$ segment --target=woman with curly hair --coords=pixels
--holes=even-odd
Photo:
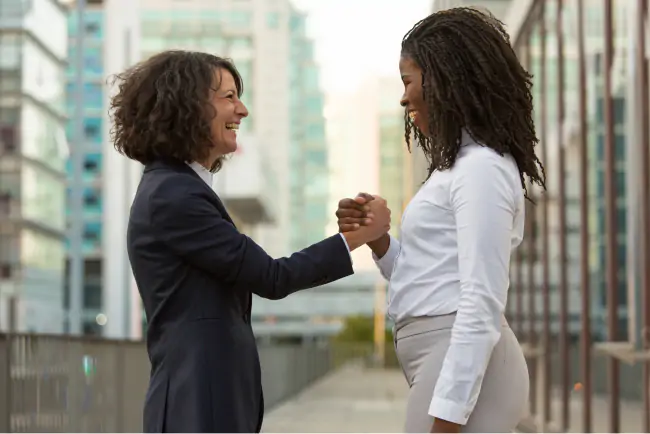
[[[115,148],[124,155],[143,164],[144,171],[132,205],[127,232],[128,255],[148,321],[147,348],[151,364],[151,376],[144,409],[144,432],[260,432],[264,409],[259,359],[250,318],[253,293],[268,299],[281,299],[294,292],[335,281],[353,273],[349,251],[385,233],[389,229],[390,213],[381,199],[373,201],[374,223],[363,230],[334,235],[287,258],[273,259],[252,240],[238,231],[219,197],[212,188],[212,175],[222,166],[224,157],[237,149],[237,128],[249,113],[241,100],[243,83],[234,65],[226,60],[206,53],[171,51],[158,54],[117,76],[118,91],[111,101],[114,123],[113,137]]]
[[[529,387],[528,371],[522,351],[504,316],[509,284],[509,263],[512,252],[523,240],[526,179],[544,187],[544,170],[534,151],[537,141],[532,116],[531,77],[519,63],[501,23],[492,16],[469,8],[456,8],[433,14],[415,25],[403,40],[399,66],[405,90],[400,104],[406,109],[406,138],[408,144],[413,133],[429,162],[428,177],[406,208],[402,221],[400,241],[385,234],[368,244],[380,271],[389,282],[389,314],[395,321],[394,337],[397,355],[410,388],[407,409],[406,432],[513,432],[526,409]],[[369,200],[361,193],[357,198],[341,200],[337,214],[341,231],[349,231],[363,224],[364,212],[361,208]]]

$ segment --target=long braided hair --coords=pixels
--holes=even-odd
[[[478,142],[493,149],[502,155],[507,152],[513,156],[518,166],[523,188],[528,198],[525,177],[545,189],[545,170],[535,153],[535,146],[538,142],[533,121],[532,76],[523,68],[510,44],[509,37],[500,21],[490,14],[471,8],[455,8],[432,14],[419,22],[404,36],[402,43],[402,56],[415,61],[422,71],[423,98],[429,110],[429,136],[424,136],[405,112],[405,137],[409,150],[412,135],[423,150],[429,162],[428,177],[436,170],[444,170],[452,167],[457,157],[463,127]]]

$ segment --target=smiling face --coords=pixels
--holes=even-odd
[[[212,142],[214,145],[211,158],[215,160],[233,152],[237,149],[237,132],[242,119],[248,116],[248,110],[239,98],[239,94],[235,80],[232,74],[225,69],[222,68],[215,70],[214,82],[219,84],[218,88],[213,88],[211,102],[216,113],[211,123],[211,128]]]
[[[406,109],[415,126],[420,130],[423,135],[429,136],[429,117],[428,108],[424,99],[423,84],[423,71],[415,61],[410,57],[406,56],[401,56],[399,64],[400,73],[405,89],[400,104]]]

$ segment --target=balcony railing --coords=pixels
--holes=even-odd
[[[149,379],[150,365],[143,342],[26,334],[0,334],[0,432],[140,432],[142,428],[142,410]],[[371,348],[356,344],[331,346],[323,344],[293,345],[267,345],[259,345],[266,411],[296,394],[346,361],[370,355]]]

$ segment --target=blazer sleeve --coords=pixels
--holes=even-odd
[[[353,274],[351,259],[344,241],[339,234],[330,237],[288,257],[273,260],[255,241],[240,232],[222,216],[208,197],[207,193],[179,190],[177,186],[169,185],[166,193],[150,196],[150,221],[155,233],[174,252],[190,264],[210,274],[234,288],[244,288],[266,299],[281,299],[294,292],[322,285]]]

